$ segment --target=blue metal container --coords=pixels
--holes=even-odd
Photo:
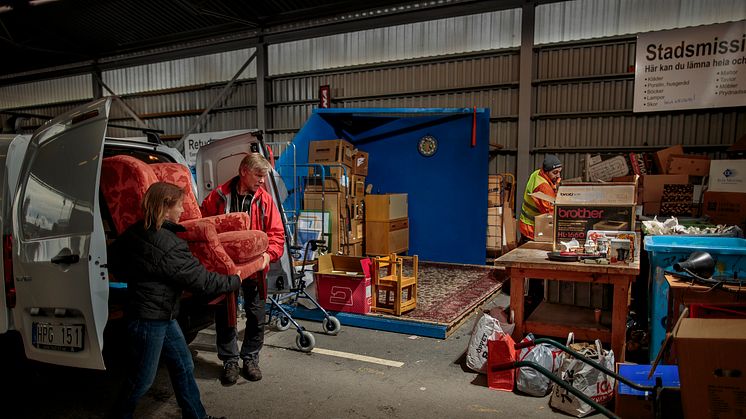
[[[746,278],[746,239],[726,237],[674,236],[646,236],[644,240],[644,247],[649,255],[651,271],[650,270],[651,285],[649,306],[650,320],[650,347],[649,358],[652,363],[663,343],[667,331],[675,320],[668,318],[669,306],[669,288],[664,276],[665,271],[673,271],[672,264],[686,260],[693,251],[705,251],[710,253],[716,262],[714,277]]]

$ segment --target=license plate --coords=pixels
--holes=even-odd
[[[83,350],[83,339],[84,325],[70,325],[32,322],[32,343],[35,347],[60,351],[75,352]]]

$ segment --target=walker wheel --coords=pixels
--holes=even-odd
[[[322,323],[322,327],[325,334],[334,336],[338,334],[341,328],[340,322],[335,316],[331,316],[331,315],[323,319]]]
[[[280,331],[284,331],[289,329],[291,324],[289,317],[286,316],[281,314],[276,319],[274,323],[276,330]]]
[[[314,336],[310,332],[303,330],[296,337],[296,344],[299,349],[303,352],[311,352],[315,346],[315,340]]]

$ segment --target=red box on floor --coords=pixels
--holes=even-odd
[[[369,314],[371,307],[371,280],[369,270],[364,269],[364,265],[371,263],[368,258],[332,255],[321,255],[318,260],[318,270],[315,275],[318,303],[326,310],[347,312],[361,314]]]

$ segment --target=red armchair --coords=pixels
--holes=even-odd
[[[202,216],[191,186],[191,174],[185,166],[175,163],[164,163],[148,164],[132,156],[121,155],[105,158],[102,163],[101,188],[116,231],[122,232],[135,222],[143,217],[141,206],[142,199],[149,186],[154,182],[161,181],[172,183],[185,190],[183,205],[184,211],[179,221],[188,231],[179,235],[188,242],[190,250],[209,270],[225,274],[236,274],[240,272],[241,277],[246,278],[261,270],[263,262],[262,254],[266,251],[268,243],[266,233],[256,230],[249,230],[249,216],[245,213],[232,213],[209,217]],[[235,298],[226,298],[229,317],[235,326],[236,302]]]

